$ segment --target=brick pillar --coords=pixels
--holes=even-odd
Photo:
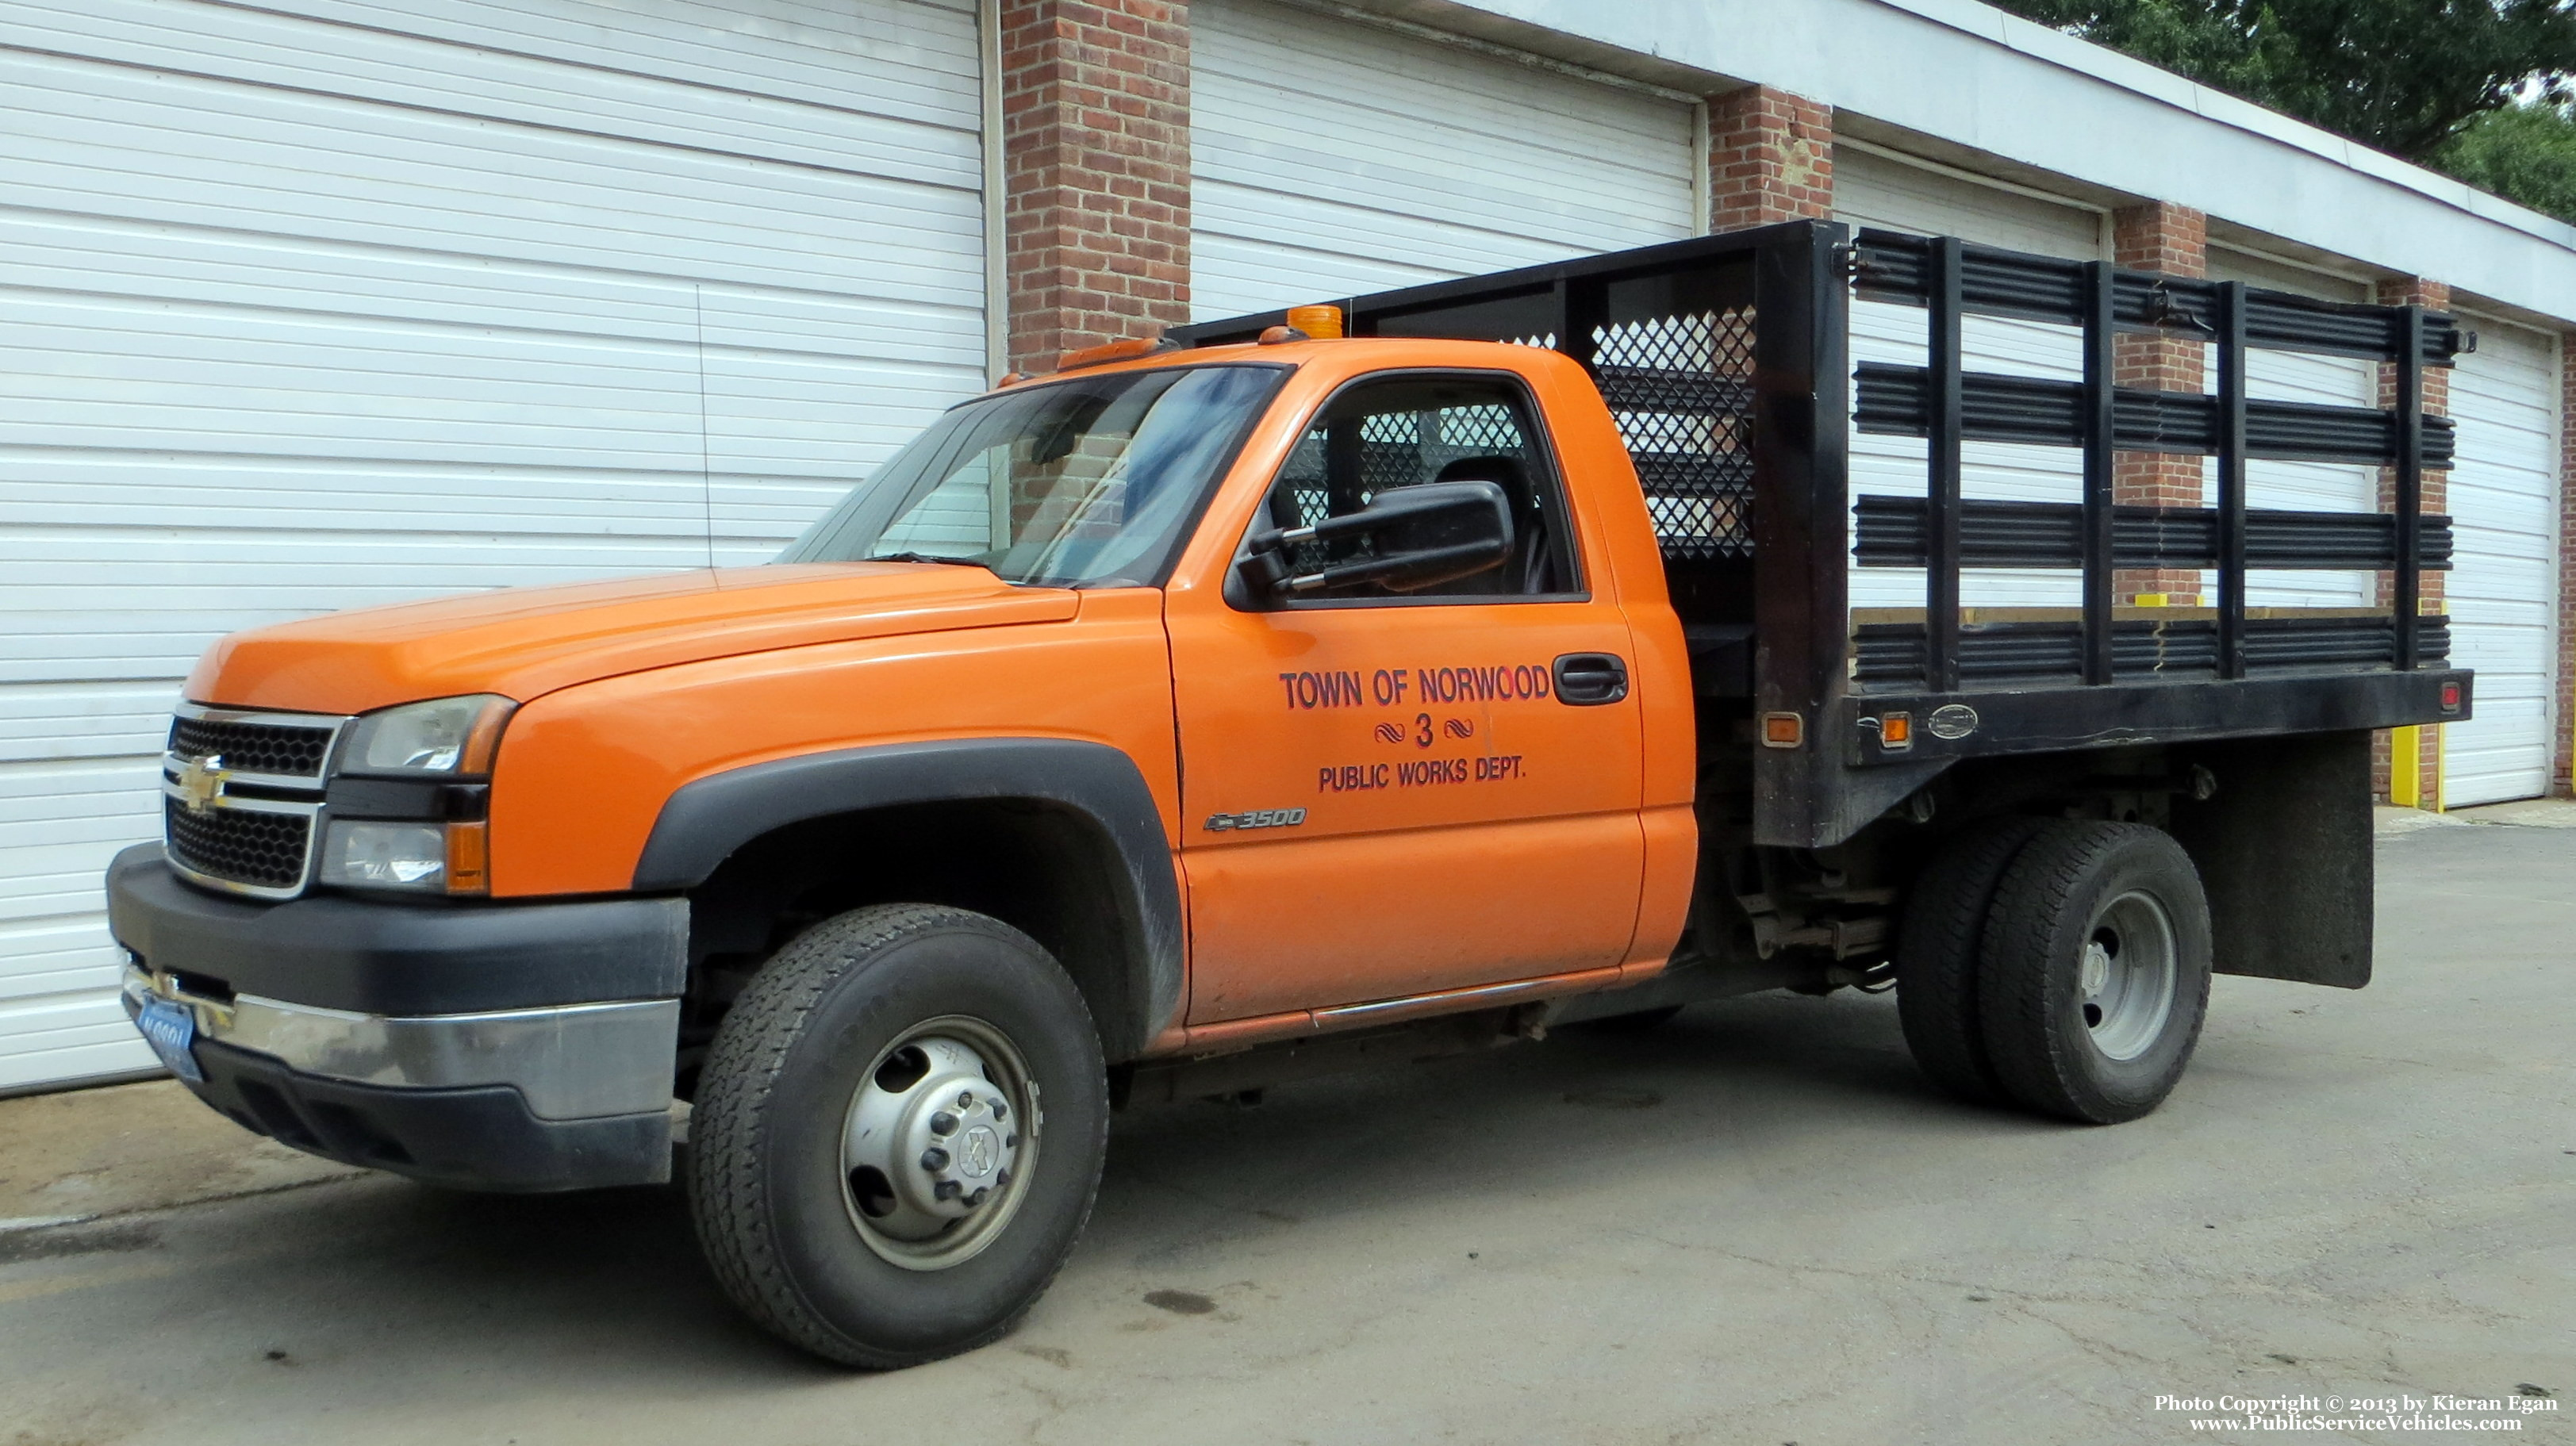
[[[1148,336],[1189,319],[1190,233],[1190,68],[1187,0],[1002,0],[1005,231],[1009,271],[1009,355],[1014,368],[1051,368],[1062,351],[1132,336]]]
[[[2162,202],[2150,202],[2114,212],[2114,259],[2121,268],[2198,278],[2206,276],[2207,234],[2205,213]],[[2120,336],[2115,339],[2115,378],[2118,386],[2200,394],[2205,388],[2205,343],[2175,333]],[[2114,498],[2119,504],[2197,507],[2205,505],[2205,458],[2122,452],[2115,460]],[[2116,600],[2132,604],[2141,594],[2197,598],[2202,578],[2197,569],[2119,569],[2114,575]]]
[[[2561,797],[2576,793],[2576,761],[2571,755],[2571,716],[2576,714],[2576,331],[2560,336],[2561,398],[2561,474],[2558,597],[2558,653],[2555,684],[2554,792]]]
[[[2431,810],[2439,805],[2440,731],[2437,725],[2414,729],[2415,755],[2412,759],[2390,757],[2389,773],[2411,766],[2416,774],[2416,796],[2421,807]],[[2451,301],[2447,284],[2420,278],[2389,278],[2378,282],[2373,300],[2385,306],[2418,305],[2434,311],[2447,311]],[[2430,366],[2423,372],[2423,410],[2432,415],[2448,415],[2451,370]],[[2447,511],[2447,473],[2428,470],[2421,475],[2421,510],[2429,515]],[[2426,615],[2443,613],[2445,572],[2427,571],[2420,575],[2420,608]],[[2379,406],[2392,409],[2396,404],[2396,366],[2383,363],[2379,369]],[[2394,508],[2395,470],[2381,469],[2378,504],[2383,512]],[[2379,584],[2379,605],[2393,604],[2393,576],[2382,573]],[[2378,779],[2382,796],[2389,796],[2388,779]]]
[[[1792,220],[1831,217],[1833,205],[1832,115],[1831,108],[1787,92],[1757,85],[1708,98],[1711,232],[1722,232]]]

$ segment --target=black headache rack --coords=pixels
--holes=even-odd
[[[2421,570],[2450,565],[2450,520],[2420,513],[2422,472],[2452,465],[2453,426],[2421,412],[2422,374],[2474,343],[2449,317],[2415,308],[2328,303],[2221,282],[2169,277],[1826,222],[1795,222],[1340,301],[1350,335],[1491,340],[1552,347],[1587,367],[1617,420],[1654,520],[1704,705],[1740,698],[1755,722],[1754,831],[1758,843],[1812,848],[1842,841],[1958,760],[2109,746],[2379,728],[2467,717],[2470,674],[2448,668],[2448,621],[2419,615]],[[2389,363],[2397,405],[2383,410],[2249,399],[2245,360],[2258,347]],[[2247,507],[2246,464],[2276,459],[2381,465],[2393,479],[2391,511],[2359,515]],[[2062,503],[1963,498],[1962,443],[1999,442],[2081,449],[2081,494]],[[2071,327],[2083,360],[2080,381],[1964,372],[1961,322],[1974,313]],[[2384,608],[2248,608],[2245,578],[2252,569],[2375,569],[2387,575]],[[2122,451],[2215,457],[2214,507],[2120,505],[2114,469]],[[2117,336],[2154,333],[2210,344],[2212,390],[2190,394],[2117,387]],[[1849,313],[1853,295],[1927,312],[1927,366],[1849,365]],[[2081,574],[2080,608],[1963,608],[1959,575],[1965,567],[2064,568]],[[1847,440],[1852,429],[1927,439],[1923,496],[1850,496]],[[2116,570],[2214,569],[2212,607],[2116,606]],[[1921,609],[1849,609],[1848,567],[1922,568]],[[1251,341],[1286,317],[1277,312],[1175,328],[1174,337],[1201,346]]]

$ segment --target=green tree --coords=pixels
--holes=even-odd
[[[2537,104],[2513,106],[2479,115],[2428,158],[2432,165],[2470,184],[2567,221],[2576,222],[2576,123],[2562,107]]]
[[[2002,7],[2411,160],[2429,160],[2476,118],[2527,99],[2561,104],[2576,96],[2576,0],[2000,0]]]

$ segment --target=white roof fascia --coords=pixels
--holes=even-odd
[[[1971,0],[1400,0],[1391,6],[1430,21],[1434,12],[1476,12],[1660,62],[1660,67],[1769,85],[1879,122],[2104,188],[2192,207],[2217,220],[2403,274],[2425,276],[2532,313],[2576,323],[2576,228],[2222,92]]]

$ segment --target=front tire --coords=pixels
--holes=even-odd
[[[1109,1112],[1100,1042],[1079,991],[1053,958],[1021,932],[979,913],[924,905],[885,905],[851,911],[815,925],[776,953],[735,1003],[712,1044],[692,1114],[688,1188],[700,1245],[725,1292],[760,1325],[794,1345],[835,1362],[875,1369],[909,1365],[974,1348],[1001,1336],[1026,1313],[1059,1270],[1088,1215],[1100,1174]]]
[[[2149,1113],[2171,1092],[2189,1061],[2205,1018],[2213,955],[2208,908],[2196,869],[2177,841],[2155,828],[2129,823],[2070,821],[2053,824],[2030,840],[2001,880],[1984,934],[1979,1004],[1988,1058],[2003,1089],[2033,1110],[2092,1124],[2120,1123]]]

